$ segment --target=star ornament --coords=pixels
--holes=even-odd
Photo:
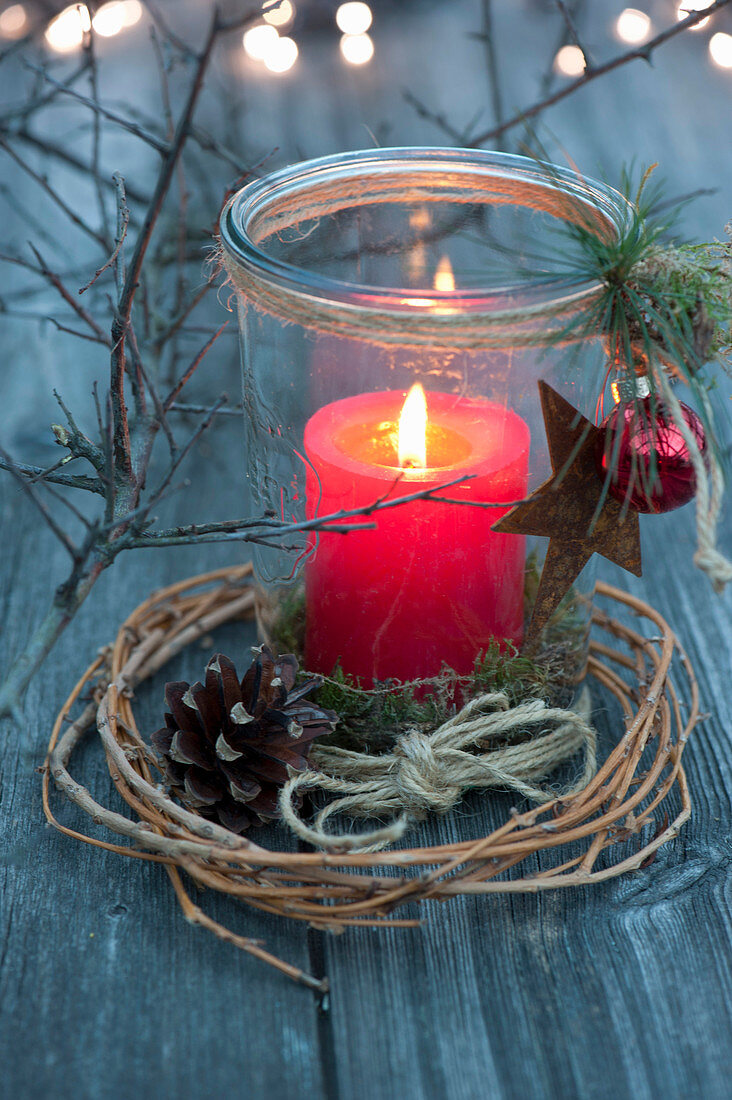
[[[594,451],[601,431],[544,381],[539,381],[539,389],[553,475],[526,500],[511,509],[491,528],[498,532],[550,537],[550,541],[526,638],[533,639],[539,634],[584,566],[595,552],[640,577],[641,573],[639,514],[604,492],[604,485],[595,468]]]

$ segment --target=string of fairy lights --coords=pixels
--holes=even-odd
[[[91,10],[85,3],[72,3],[44,25],[43,33],[48,47],[58,53],[70,53],[82,48],[85,36],[92,30],[102,38],[113,38],[133,28],[143,18],[144,10],[140,0],[110,0]],[[299,49],[293,29],[296,25],[296,8],[293,0],[283,0],[278,8],[262,12],[262,20],[244,32],[242,46],[247,59],[262,70],[274,74],[284,74],[292,70],[298,61]],[[334,8],[334,21],[340,36],[340,55],[347,65],[364,66],[373,59],[375,51],[374,41],[369,32],[374,21],[370,6],[361,0],[349,0]],[[625,8],[613,22],[612,31],[616,39],[629,45],[641,45],[653,36],[654,22],[648,12],[635,8]],[[14,3],[0,8],[0,38],[8,40],[20,38],[29,33],[37,23],[32,3]],[[732,35],[715,27],[714,17],[707,17],[691,28],[692,32],[708,32],[708,55],[712,63],[721,69],[732,70]],[[567,43],[558,50],[554,59],[554,71],[564,77],[578,77],[585,71],[586,61],[583,51],[577,44]],[[673,10],[677,19],[682,20],[692,11],[699,11],[709,6],[709,0],[669,0],[665,6]]]
[[[43,32],[47,45],[56,53],[70,53],[82,47],[86,35],[92,30],[101,37],[112,38],[134,27],[145,13],[140,0],[111,0],[92,10],[84,3],[72,3],[48,22]],[[291,70],[298,60],[299,48],[296,39],[286,32],[295,24],[296,8],[292,0],[283,0],[279,6],[262,12],[262,20],[244,33],[242,45],[247,57],[272,74],[282,74]],[[374,55],[374,42],[368,32],[373,22],[373,14],[369,5],[361,0],[350,0],[335,7],[334,20],[340,35],[340,53],[345,63],[355,66],[366,65]],[[0,9],[0,38],[17,39],[30,32],[34,24],[32,4],[15,3]]]
[[[289,0],[283,0],[279,7],[263,13],[261,22],[247,30],[243,36],[244,51],[252,61],[260,63],[270,72],[281,73],[289,71],[297,61],[299,50],[295,39],[281,32],[291,27],[295,19],[295,5]],[[369,5],[359,0],[352,0],[338,6],[335,12],[335,23],[340,33],[340,53],[346,63],[357,66],[368,63],[374,55],[374,42],[368,33],[373,21],[373,15]]]

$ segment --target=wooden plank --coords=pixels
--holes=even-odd
[[[202,1095],[214,1081],[213,1093],[238,1095],[244,1080],[253,1095],[318,1095],[322,1089],[314,995],[258,961],[184,921],[163,868],[109,853],[69,840],[45,824],[40,803],[40,778],[34,768],[41,762],[53,714],[97,647],[110,639],[113,627],[152,588],[212,562],[195,550],[177,556],[165,551],[119,565],[102,582],[30,689],[26,702],[27,729],[19,730],[4,721],[0,740],[1,816],[5,823],[0,872],[0,1054],[4,1067],[3,1094],[25,1096],[132,1098],[141,1095]],[[14,485],[0,480],[0,507],[13,532],[13,550],[0,561],[0,605],[4,627],[0,644],[0,667],[4,667],[50,596],[49,577],[61,576],[64,558]],[[198,904],[215,919],[241,933],[261,940],[275,953],[309,972],[310,962],[306,928],[279,922],[211,891],[200,893],[188,882]],[[114,792],[100,748],[93,740],[83,751],[73,773],[107,804],[125,808]],[[142,729],[156,728],[162,716],[165,673],[138,691]],[[221,632],[219,642],[244,661],[251,638],[245,627],[235,625]],[[170,675],[199,677],[207,655],[201,647],[180,656]],[[92,822],[57,796],[54,804],[61,822],[86,830]],[[219,494],[218,506],[237,510],[238,485],[229,493],[209,480],[200,500]],[[182,522],[190,502],[177,504],[175,522]],[[223,436],[235,447],[238,423]],[[228,560],[237,560],[236,548],[228,548]]]

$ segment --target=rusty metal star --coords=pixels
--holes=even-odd
[[[544,381],[539,381],[539,389],[553,475],[525,501],[515,506],[492,527],[494,531],[549,537],[550,541],[526,640],[537,637],[586,563],[595,552],[637,575],[641,575],[639,514],[603,492],[603,481],[596,471],[594,453],[601,431]]]

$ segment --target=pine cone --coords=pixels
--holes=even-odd
[[[205,683],[168,682],[164,692],[171,713],[165,714],[166,726],[152,735],[152,745],[164,757],[166,774],[173,791],[184,805],[238,833],[279,816],[278,791],[289,777],[289,770],[304,771],[312,739],[334,729],[338,716],[303,699],[320,682],[314,678],[295,688],[298,661],[292,654],[276,656],[267,645],[254,650],[255,658],[240,684],[233,662],[222,654],[215,654],[206,666]]]

